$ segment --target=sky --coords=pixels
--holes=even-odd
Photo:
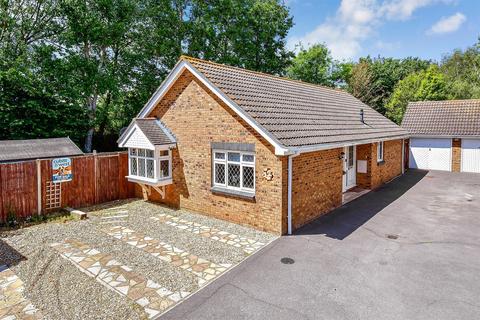
[[[316,43],[325,43],[329,48],[334,58],[341,60],[355,60],[365,55],[403,58],[401,57],[415,56],[427,59],[439,60],[454,49],[463,49],[476,43],[480,33],[480,0],[343,0],[339,1],[329,0],[284,0],[291,11],[294,21],[294,25],[289,34],[287,41],[289,48],[295,48],[296,44],[301,43],[306,48]]]

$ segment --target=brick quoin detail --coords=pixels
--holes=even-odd
[[[459,138],[456,138],[452,139],[452,171],[455,172],[460,172],[461,170],[461,139]]]

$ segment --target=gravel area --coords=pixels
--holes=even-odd
[[[94,279],[84,274],[50,247],[51,243],[63,241],[68,238],[83,242],[100,251],[111,255],[120,262],[144,277],[154,281],[173,291],[183,291],[194,292],[199,289],[196,276],[170,263],[162,261],[148,253],[110,236],[101,230],[116,226],[124,226],[153,238],[158,239],[190,253],[215,263],[229,263],[234,265],[245,259],[247,255],[244,251],[226,244],[196,235],[150,219],[150,217],[163,213],[216,228],[267,244],[276,238],[275,236],[223,221],[202,216],[182,210],[173,210],[160,205],[139,200],[125,200],[83,209],[89,213],[90,219],[81,221],[70,221],[66,223],[47,223],[12,231],[0,233],[0,265],[6,264],[18,275],[25,284],[25,295],[42,313],[46,319],[143,319],[147,317],[138,305],[105,287]]]

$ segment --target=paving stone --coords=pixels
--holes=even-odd
[[[229,232],[220,230],[216,228],[206,226],[183,219],[164,213],[151,217],[152,220],[167,224],[176,228],[183,230],[217,241],[242,249],[246,253],[250,255],[265,245],[264,243],[229,233]]]
[[[0,266],[0,320],[21,319],[29,320],[32,319],[41,319],[43,314],[23,295],[24,289],[24,285],[21,279],[10,269],[6,266]]]
[[[158,288],[164,288],[160,284],[156,283],[137,274],[129,267],[122,265],[111,256],[103,253],[78,241],[66,239],[63,243],[57,243],[50,245],[55,249],[66,259],[75,265],[81,270],[105,286],[113,290],[119,294],[132,300],[142,307],[149,318],[154,317],[179,301],[177,297],[190,294],[182,292],[172,292],[165,288],[164,291],[170,294],[158,294]],[[74,258],[83,257],[83,261],[79,263]]]
[[[143,250],[166,262],[170,263],[175,266],[192,273],[197,277],[198,285],[201,286],[205,285],[208,281],[214,279],[232,265],[226,264],[219,265],[178,248],[177,248],[172,245],[150,237],[146,236],[142,233],[130,229],[122,226],[117,226],[102,230],[113,237],[133,246]]]

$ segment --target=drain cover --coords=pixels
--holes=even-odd
[[[388,239],[398,239],[398,235],[389,234],[387,235],[386,235]]]
[[[293,264],[295,262],[294,259],[288,257],[284,257],[280,259],[281,263],[286,264]]]

